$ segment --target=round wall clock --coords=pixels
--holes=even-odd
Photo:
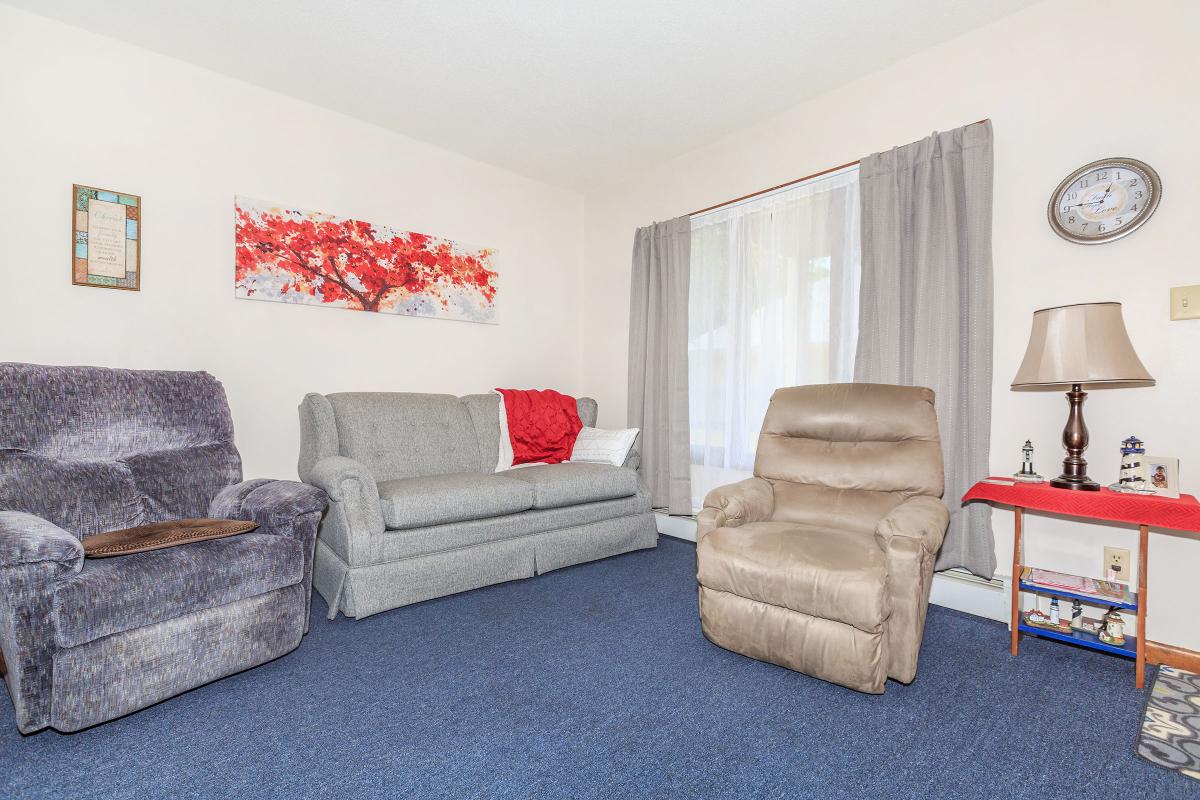
[[[1124,158],[1107,158],[1087,164],[1066,177],[1055,190],[1048,204],[1048,218],[1051,228],[1065,240],[1082,244],[1096,244],[1112,241],[1127,235],[1147,221],[1157,208],[1162,192],[1160,177],[1150,166],[1136,159]]]

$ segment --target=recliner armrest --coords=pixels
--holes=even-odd
[[[14,511],[0,511],[0,567],[46,563],[57,565],[56,574],[75,573],[81,570],[84,557],[82,544],[79,538],[48,521],[29,513]]]
[[[8,673],[6,680],[14,707],[17,726],[22,733],[31,733],[50,724],[55,632],[55,621],[52,604],[58,581],[81,571],[84,560],[83,544],[75,535],[35,515],[16,511],[0,511],[0,607],[0,651],[5,656]]]
[[[766,479],[753,477],[742,481],[713,489],[706,496],[703,509],[697,516],[697,541],[719,527],[736,527],[746,523],[769,520],[773,514],[774,506],[773,486]]]
[[[927,553],[936,553],[942,543],[949,520],[949,511],[940,499],[924,495],[910,497],[895,507],[876,524],[875,538],[885,550],[890,547],[894,539],[899,538],[907,539],[919,544]]]
[[[261,527],[261,532],[295,535],[294,519],[303,515],[324,510],[328,500],[325,492],[317,487],[293,481],[266,479],[254,479],[225,487],[210,503],[209,516],[220,519],[244,519],[257,521]]]

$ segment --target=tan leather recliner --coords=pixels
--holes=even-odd
[[[907,683],[915,677],[935,557],[950,517],[943,502],[943,464],[932,390],[875,384],[837,384],[780,388],[773,395],[760,433],[753,478],[710,491],[699,517],[697,550],[700,618],[705,636],[721,647],[865,692],[882,694],[887,677]]]

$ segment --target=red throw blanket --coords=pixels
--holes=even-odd
[[[503,397],[514,458],[513,465],[536,462],[559,463],[570,459],[576,438],[583,426],[578,414],[575,398],[550,390],[517,390],[496,388]]]

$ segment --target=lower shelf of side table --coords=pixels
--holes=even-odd
[[[1054,640],[1078,645],[1087,648],[1133,659],[1137,659],[1137,642],[1136,637],[1126,635],[1124,645],[1117,646],[1103,642],[1094,634],[1084,631],[1060,632],[1030,625],[1022,621],[1018,626],[1018,630],[1022,633],[1035,635]]]

